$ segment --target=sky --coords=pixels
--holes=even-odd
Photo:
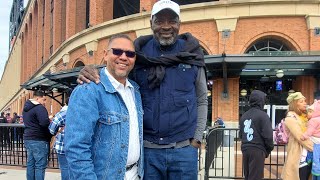
[[[10,11],[12,6],[13,0],[1,0],[0,13],[0,25],[1,23],[0,30],[0,73],[0,80],[1,78],[3,73],[4,67],[8,58],[9,52],[9,21]],[[28,1],[29,0],[24,0],[24,6],[26,6]]]

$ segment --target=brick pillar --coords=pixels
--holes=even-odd
[[[75,33],[77,33],[85,29],[86,29],[87,24],[86,23],[86,0],[77,0],[76,3],[76,18]]]
[[[105,21],[103,22],[108,21],[113,19],[113,0],[104,0],[103,5],[104,9],[103,7],[103,21]]]
[[[53,51],[54,51],[59,47],[62,42],[61,38],[63,37],[61,36],[62,30],[61,26],[62,22],[62,0],[55,0],[54,3],[54,8],[53,12],[54,16],[53,21],[53,29],[54,27],[53,36]]]
[[[103,22],[104,20],[104,13],[105,11],[109,11],[112,9],[110,8],[107,10],[105,6],[104,8],[104,2],[107,0],[97,0],[93,1],[91,0],[90,3],[90,18],[89,22],[91,26],[94,26]]]
[[[32,67],[32,53],[33,49],[32,44],[32,25],[30,20],[30,16],[29,15],[28,26],[28,38],[27,49],[28,53],[27,60],[27,80],[31,77]]]
[[[25,68],[25,48],[24,50],[25,44],[25,39],[24,35],[25,36],[24,34],[25,30],[22,30],[21,37],[21,71],[20,78],[20,82],[23,83],[25,82],[24,75],[25,71],[24,66]]]
[[[37,55],[37,46],[38,48],[37,41],[37,35],[38,37],[37,31],[38,17],[37,6],[35,6],[33,10],[32,19],[32,60],[31,58],[32,64],[32,69],[31,73],[34,74],[37,70],[37,63],[38,62]]]
[[[70,38],[71,36],[75,34],[76,20],[76,4],[77,0],[68,0],[66,3],[66,39]]]
[[[140,0],[140,12],[144,9],[146,11],[151,11],[154,4],[154,3],[158,1],[159,0]]]
[[[43,1],[39,1],[38,8],[38,27],[37,29],[38,37],[37,41],[38,45],[37,55],[38,59],[38,67],[41,67],[42,63],[43,49],[44,44],[43,43]]]
[[[239,120],[239,78],[228,78],[228,96],[229,97],[225,98],[222,96],[223,88],[223,80],[221,79],[214,80],[213,84],[212,97],[212,119],[219,117],[227,121],[236,122]]]
[[[44,41],[43,51],[44,53],[43,58],[44,63],[49,59],[50,53],[50,27],[51,9],[51,2],[50,0],[46,0],[44,6],[45,6],[44,10],[45,8],[44,26],[44,37],[43,35]]]
[[[293,88],[295,91],[299,91],[306,97],[307,101],[308,104],[312,103],[314,99],[314,92],[316,92],[316,79],[312,76],[299,76],[295,79],[297,80],[293,82]]]

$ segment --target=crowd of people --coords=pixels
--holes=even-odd
[[[87,179],[94,180],[115,179],[136,180],[143,179],[150,180],[165,179],[169,180],[178,179],[189,179],[193,180],[198,178],[198,148],[200,148],[207,119],[208,106],[204,56],[198,40],[189,33],[179,35],[180,25],[180,8],[178,4],[169,0],[160,0],[155,3],[152,9],[150,20],[151,28],[153,35],[138,37],[134,42],[128,35],[118,34],[111,37],[104,52],[104,62],[107,66],[99,71],[91,66],[87,66],[81,70],[78,80],[79,85],[73,90],[70,99],[54,117],[50,118],[44,105],[46,101],[45,93],[36,90],[33,98],[27,101],[23,110],[24,126],[25,124],[24,140],[28,155],[27,166],[27,180],[44,179],[50,148],[50,142],[53,136],[55,142],[53,146],[57,151],[62,180],[75,179]],[[287,97],[289,109],[285,119],[285,125],[290,136],[288,144],[286,161],[282,173],[282,179],[287,180],[306,180],[312,172],[314,178],[319,178],[320,162],[316,157],[320,157],[319,134],[320,127],[316,129],[310,129],[318,124],[319,106],[317,101],[307,109],[306,99],[299,91]],[[258,90],[253,90],[249,99],[251,108],[240,118],[239,125],[245,180],[258,180],[264,177],[264,162],[274,148],[273,133],[269,117],[263,110],[266,94]],[[13,118],[6,118],[1,114],[0,122],[19,122],[17,113]],[[216,123],[224,127],[223,120]],[[308,126],[308,118],[312,120]]]
[[[22,132],[16,130],[16,129],[17,128],[1,126],[3,127],[0,127],[0,144],[2,147],[6,147],[13,148],[11,147],[12,143],[12,139],[16,139],[14,140],[21,138]],[[22,124],[23,122],[22,116],[19,116],[15,111],[12,118],[10,113],[7,113],[1,112],[0,119],[0,123],[17,124]]]

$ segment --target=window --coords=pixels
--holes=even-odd
[[[113,17],[114,19],[133,14],[141,12],[140,11],[140,0],[114,0],[113,3]]]
[[[90,0],[86,0],[86,28],[89,28],[90,26]]]
[[[81,67],[86,65],[80,60],[81,61],[76,62],[74,66],[74,68],[77,67]]]
[[[246,53],[250,53],[259,51],[270,52],[291,51],[290,50],[290,48],[283,42],[279,40],[273,39],[269,39],[263,39],[256,42],[251,46],[250,46],[246,52]]]

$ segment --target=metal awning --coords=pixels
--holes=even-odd
[[[44,74],[43,75],[32,79],[21,85],[24,88],[28,90],[35,91],[40,90],[44,92],[46,96],[47,96],[53,99],[61,105],[63,105],[65,94],[66,93],[71,91],[77,86],[77,82],[76,82],[78,75],[80,71],[83,67],[77,67],[75,68],[61,71],[53,73],[48,72]],[[58,96],[62,96],[61,101],[57,100]],[[102,66],[98,66],[98,68],[101,68],[106,66],[104,65],[100,65]]]
[[[258,76],[256,77],[269,76],[274,76],[277,70],[283,70],[286,77],[292,77],[304,75],[313,75],[315,76],[319,74],[320,66],[320,55],[312,55],[290,56],[264,56],[242,55],[229,55],[223,56],[206,56],[205,61],[208,73],[209,78],[223,78],[223,63],[227,64],[226,65],[227,76],[229,77]]]

